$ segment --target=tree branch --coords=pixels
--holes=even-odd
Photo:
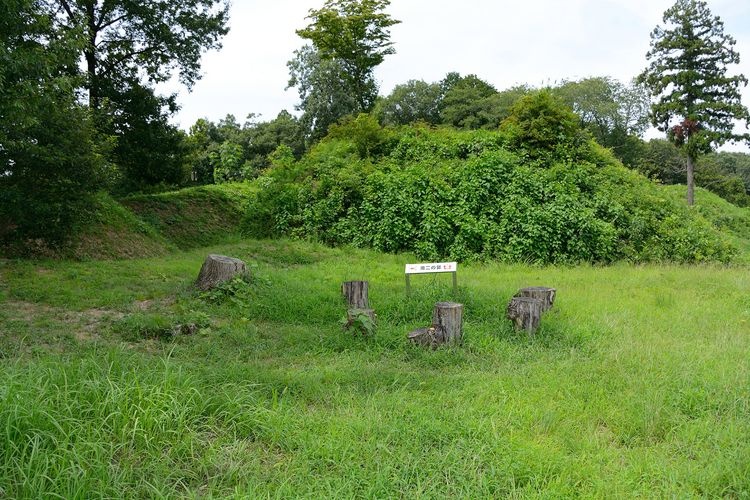
[[[100,31],[115,24],[120,21],[128,17],[128,14],[124,14],[122,15],[117,17],[105,23],[101,21],[105,20],[104,19],[104,15],[97,27],[97,31]]]
[[[70,20],[74,22],[76,21],[76,17],[70,6],[70,5],[67,0],[59,0],[61,5],[67,14]]]
[[[109,61],[100,61],[101,65],[105,66],[105,70],[99,74],[104,75],[115,69],[118,65],[132,57],[149,52],[154,51],[158,49],[158,47],[151,46],[142,49],[128,52],[119,57],[114,61],[110,63]]]

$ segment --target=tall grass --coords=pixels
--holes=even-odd
[[[412,281],[413,296],[404,296],[403,263],[412,258],[284,241],[249,241],[240,244],[172,255],[168,258],[98,263],[8,262],[0,267],[0,353],[0,490],[8,497],[152,497],[173,496],[428,497],[567,496],[748,497],[750,488],[750,279],[746,268],[656,266],[570,267],[475,265],[460,267],[458,296],[452,296],[449,276],[419,276]],[[464,346],[431,351],[409,346],[404,335],[410,330],[429,323],[434,301],[458,299],[466,306]],[[556,286],[559,298],[533,341],[513,332],[503,315],[508,300],[518,288],[531,285]],[[198,294],[189,287],[208,251],[241,257],[252,264],[253,280],[230,296]],[[356,338],[338,325],[345,308],[338,293],[341,281],[367,278],[380,324],[373,338]],[[155,328],[188,321],[202,324],[196,335],[151,336]]]

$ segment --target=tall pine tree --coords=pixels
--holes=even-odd
[[[687,203],[694,205],[694,166],[697,157],[729,141],[750,140],[750,134],[734,132],[735,120],[745,121],[746,127],[750,116],[747,108],[742,105],[740,89],[748,83],[743,75],[727,76],[727,66],[739,63],[739,54],[734,50],[735,40],[724,32],[724,26],[719,17],[712,15],[705,2],[697,0],[679,0],[663,14],[663,26],[657,26],[651,35],[651,48],[647,55],[649,64],[638,80],[645,85],[656,99],[651,111],[652,124],[667,134],[671,141],[685,150],[687,158]]]

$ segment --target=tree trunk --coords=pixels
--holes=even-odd
[[[342,293],[344,296],[350,309],[369,309],[368,286],[368,281],[347,281],[342,284]]]
[[[463,304],[448,302],[439,302],[435,304],[433,315],[432,327],[436,330],[436,337],[440,343],[459,344],[462,342],[463,332],[462,318],[463,312]]]
[[[242,260],[222,255],[210,254],[205,260],[200,271],[196,284],[199,289],[205,291],[210,289],[222,283],[230,280],[237,275],[247,273],[247,266]]]
[[[89,92],[89,106],[91,110],[98,110],[101,98],[99,90],[99,85],[97,71],[97,42],[98,30],[96,21],[95,6],[95,2],[89,0],[85,6],[87,30],[88,30],[88,46],[84,49],[84,53],[87,65],[87,69]]]
[[[525,330],[531,338],[539,327],[543,307],[543,303],[541,299],[530,297],[513,297],[510,302],[507,309],[507,317],[514,322],[516,330]]]
[[[515,297],[527,297],[540,299],[542,302],[542,312],[545,312],[553,307],[556,294],[556,289],[547,287],[529,287],[520,289],[516,294]]]
[[[690,207],[694,205],[694,159],[689,153],[687,156],[687,203]]]

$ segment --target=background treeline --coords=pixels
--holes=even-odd
[[[634,83],[625,84],[609,77],[594,77],[575,81],[566,81],[546,89],[577,114],[579,126],[601,145],[611,149],[613,154],[627,166],[663,184],[685,184],[685,154],[666,139],[643,140],[643,135],[648,126],[650,103],[647,92]],[[271,121],[258,121],[254,114],[241,126],[232,114],[217,123],[201,119],[191,128],[187,138],[192,179],[200,183],[232,181],[255,178],[270,165],[272,152],[280,145],[289,147],[297,159],[323,137],[317,124],[327,122],[326,134],[333,123],[350,121],[354,115],[347,113],[332,122],[329,109],[323,116],[308,116],[312,110],[301,109],[303,118],[297,118],[284,110]],[[526,85],[500,91],[474,75],[462,76],[451,72],[440,82],[429,83],[419,80],[411,80],[395,87],[389,95],[376,99],[371,114],[381,126],[388,127],[421,123],[433,127],[466,130],[496,130],[509,115],[512,107],[520,98],[538,90]],[[736,205],[747,206],[750,202],[750,155],[743,153],[719,152],[701,157],[696,174],[698,185],[714,192]]]
[[[361,114],[331,127],[330,134],[297,161],[289,148],[282,145],[272,156],[272,164],[255,183],[259,191],[249,204],[243,226],[245,233],[257,237],[292,236],[310,238],[332,245],[354,245],[389,252],[410,251],[425,259],[448,257],[462,261],[490,259],[515,262],[554,263],[632,261],[731,261],[737,250],[722,232],[668,191],[626,167],[580,127],[579,119],[552,91],[544,90],[526,94],[510,108],[508,116],[494,130],[458,130],[452,127],[436,128],[424,124],[383,127],[373,115]]]
[[[185,133],[169,121],[179,107],[174,95],[159,95],[156,85],[176,76],[189,88],[199,78],[200,56],[206,50],[220,47],[220,39],[227,31],[228,5],[221,0],[181,0],[165,3],[144,3],[49,0],[0,0],[0,188],[0,245],[28,249],[31,243],[49,246],[62,246],[95,217],[97,192],[106,191],[118,197],[200,185],[266,178],[272,166],[312,161],[317,145],[355,131],[358,154],[376,163],[401,136],[407,142],[413,128],[440,131],[499,131],[512,129],[514,105],[541,91],[525,84],[501,91],[477,76],[450,73],[437,83],[411,80],[397,86],[387,95],[380,95],[373,70],[393,49],[387,29],[398,22],[383,13],[388,1],[329,0],[322,9],[310,13],[311,24],[297,33],[310,43],[297,50],[289,62],[289,86],[300,93],[296,116],[284,110],[269,121],[250,113],[242,124],[232,114],[217,123],[201,118]],[[539,115],[547,129],[573,127],[583,143],[591,139],[610,150],[624,165],[664,184],[685,183],[685,152],[667,140],[642,140],[649,121],[649,95],[641,86],[600,76],[576,81],[563,81],[542,90],[555,102],[553,116]],[[739,206],[750,205],[750,154],[721,152],[700,156],[696,169],[697,183]],[[533,163],[545,151],[532,134],[517,161],[521,165]],[[353,33],[351,40],[340,33]]]
[[[56,246],[71,238],[95,215],[95,195],[102,189],[118,194],[184,184],[189,180],[185,134],[169,121],[177,107],[175,95],[159,95],[155,86],[177,76],[189,88],[199,77],[201,54],[206,50],[220,47],[219,39],[227,32],[228,6],[223,0],[177,0],[169,2],[137,2],[86,0],[0,0],[0,243],[28,246],[30,241]]]

